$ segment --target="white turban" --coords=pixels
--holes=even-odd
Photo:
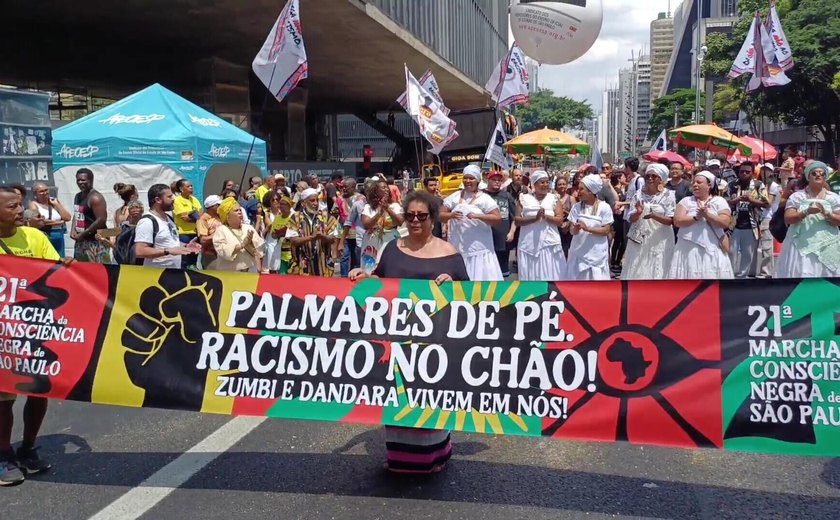
[[[549,176],[547,172],[543,170],[535,170],[530,176],[530,180],[532,184],[536,184],[539,181],[543,179],[547,179]]]
[[[665,166],[658,163],[654,163],[647,166],[645,173],[651,172],[652,171],[660,176],[663,182],[667,181],[669,177],[669,169]]]
[[[463,175],[465,177],[472,177],[477,179],[481,179],[481,170],[479,166],[471,164],[464,168]]]
[[[312,188],[307,188],[301,192],[299,200],[304,201],[310,198],[319,194],[319,190]]]
[[[714,174],[707,170],[704,170],[700,172],[695,175],[698,176],[706,178],[711,186],[715,186],[715,178]]]
[[[597,174],[591,174],[585,176],[581,181],[588,190],[592,193],[596,195],[601,192],[604,186],[603,179]]]

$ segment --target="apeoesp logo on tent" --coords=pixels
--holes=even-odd
[[[149,124],[158,121],[164,120],[165,116],[161,114],[139,114],[125,115],[118,113],[107,118],[99,120],[100,123],[109,125],[128,124]]]
[[[81,147],[70,147],[65,144],[63,144],[61,148],[54,154],[58,157],[66,159],[84,159],[93,157],[100,149],[98,146],[92,145]]]
[[[210,148],[208,153],[211,157],[218,158],[227,158],[231,152],[231,148],[228,146],[224,146],[218,147],[213,143]]]

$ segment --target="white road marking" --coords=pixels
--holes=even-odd
[[[90,520],[133,520],[140,517],[181,486],[189,479],[265,421],[265,417],[242,417],[235,417],[170,463],[91,517]]]

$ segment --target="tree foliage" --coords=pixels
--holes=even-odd
[[[649,123],[650,127],[648,135],[648,139],[654,139],[660,134],[663,129],[670,129],[674,127],[674,116],[676,110],[677,116],[677,123],[679,126],[690,124],[695,115],[696,95],[696,89],[676,89],[669,94],[655,100],[652,109]],[[701,93],[701,112],[705,104],[705,94]]]
[[[591,107],[587,102],[578,101],[562,96],[555,96],[550,89],[540,89],[537,93],[531,94],[528,106],[521,106],[517,108],[516,115],[519,120],[522,132],[528,132],[546,127],[558,130],[565,127],[570,128],[581,127],[586,120],[590,120],[595,116]]]
[[[746,93],[743,87],[749,79],[746,75],[732,82],[739,92],[739,106],[753,119],[762,116],[791,125],[815,125],[826,138],[826,156],[834,154],[840,144],[840,97],[835,80],[840,67],[840,3],[836,0],[786,0],[779,2],[780,19],[792,49],[795,66],[787,74],[793,82],[787,86]],[[707,75],[720,76],[727,72],[746,36],[754,12],[759,9],[764,17],[767,11],[767,0],[739,0],[739,8],[742,18],[731,37],[710,34],[705,45],[710,48],[703,66]]]

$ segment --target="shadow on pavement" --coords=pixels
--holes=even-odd
[[[382,469],[384,450],[379,434],[367,432],[349,442],[335,453],[280,453],[226,452],[180,487],[187,490],[209,490],[389,498],[547,508],[606,514],[615,514],[656,518],[840,518],[840,500],[829,498],[591,473],[579,471],[462,459],[488,448],[480,442],[455,443],[455,458],[443,474],[426,477],[409,477],[390,475]],[[98,486],[137,486],[137,472],[126,469],[159,469],[182,454],[176,453],[89,452],[89,448],[66,449],[67,445],[86,446],[83,440],[72,436],[52,435],[41,438],[44,454],[54,465],[57,471],[38,477],[39,481]],[[371,455],[353,455],[341,453],[359,444],[369,447]],[[839,469],[826,467],[826,473],[836,474]]]

